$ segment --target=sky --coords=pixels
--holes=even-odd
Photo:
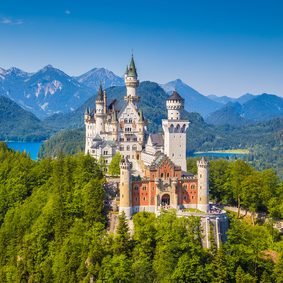
[[[70,75],[80,75],[95,67],[104,67],[119,75],[123,74],[133,51],[140,80],[148,80],[163,83],[179,78],[204,95],[214,94],[220,96],[225,95],[235,97],[248,93],[259,94],[265,92],[283,96],[283,0],[197,0],[122,0],[47,0],[0,0],[0,67],[5,69],[15,66],[29,72],[34,72],[49,64],[62,70]]]

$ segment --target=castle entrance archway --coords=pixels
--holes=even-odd
[[[161,202],[162,206],[169,206],[170,204],[170,195],[168,194],[164,194],[161,199]]]

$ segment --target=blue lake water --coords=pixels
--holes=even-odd
[[[31,159],[36,160],[38,159],[38,153],[42,142],[7,142],[7,146],[12,149],[16,151],[20,151],[21,152],[25,151],[26,152],[30,155]]]

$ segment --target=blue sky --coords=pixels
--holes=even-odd
[[[273,93],[283,97],[283,1],[275,0],[176,0],[172,1],[110,0],[91,1],[83,0],[47,0],[12,0],[6,1],[0,0],[0,66],[4,68],[15,66],[31,72],[37,71],[48,63],[63,70],[70,75],[78,75],[87,71],[94,67],[105,67],[120,75],[122,74],[133,50],[141,80],[149,80],[162,83],[179,78],[205,95],[213,94],[220,95],[239,96],[245,93]]]

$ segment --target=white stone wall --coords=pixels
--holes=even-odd
[[[207,166],[199,165],[199,162],[198,165],[198,209],[202,211],[207,212],[209,211],[209,171]]]
[[[166,120],[162,120],[162,125],[164,133],[164,152],[176,165],[181,166],[182,171],[186,171],[186,132],[188,128],[189,122],[187,121],[182,120],[178,121]]]

